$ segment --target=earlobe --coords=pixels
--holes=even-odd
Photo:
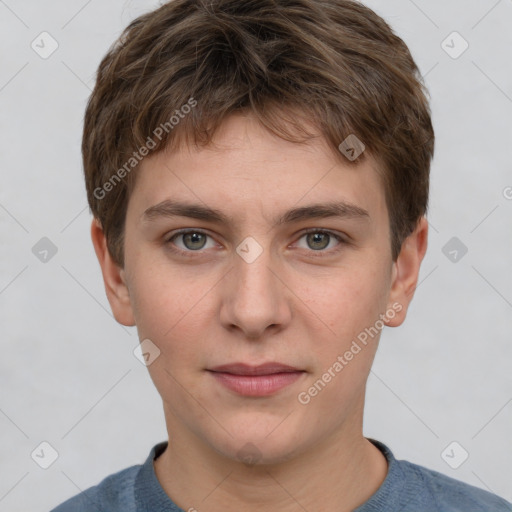
[[[409,305],[414,295],[417,285],[421,263],[426,252],[428,241],[428,223],[425,217],[422,217],[411,235],[404,240],[400,253],[397,259],[393,264],[392,277],[392,284],[390,293],[388,306],[396,311],[396,315],[392,318],[388,318],[385,322],[387,326],[394,327],[401,325],[405,319]]]
[[[124,270],[115,263],[108,249],[105,236],[99,220],[93,219],[91,227],[91,237],[95,251],[97,257],[100,265],[104,282],[106,294],[114,316],[117,321],[123,325],[128,326],[134,326],[135,324],[132,306]]]

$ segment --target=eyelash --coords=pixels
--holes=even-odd
[[[340,244],[336,248],[328,250],[317,250],[319,251],[310,250],[314,258],[315,257],[326,257],[337,253],[342,250],[344,245],[348,245],[349,242],[339,235],[334,232],[328,230],[316,228],[310,228],[302,232],[299,240],[309,233],[317,233],[326,234],[336,239]],[[172,242],[173,240],[181,235],[192,233],[198,233],[213,238],[210,234],[200,229],[186,229],[179,230],[175,232],[165,240],[166,245],[168,245],[171,252],[188,257],[194,257],[194,254],[201,254],[202,250],[193,251],[191,250],[184,250],[176,248]]]

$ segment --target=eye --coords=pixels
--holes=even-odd
[[[330,231],[315,229],[314,228],[307,231],[303,234],[299,240],[305,239],[306,243],[306,248],[318,253],[334,253],[342,249],[342,245],[346,244],[345,240],[340,236]],[[334,242],[339,242],[335,245],[333,250],[325,250]],[[321,256],[324,254],[315,254],[315,256]]]
[[[173,233],[166,241],[171,251],[182,254],[199,252],[216,246],[211,236],[199,229],[184,229]],[[333,232],[316,228],[312,228],[301,235],[299,241],[305,238],[306,247],[298,245],[302,249],[306,249],[320,257],[329,254],[335,253],[342,249],[342,246],[347,244],[343,237]],[[208,248],[207,241],[209,237],[213,241]],[[331,246],[330,250],[327,249]]]
[[[178,231],[168,238],[166,242],[170,245],[172,250],[178,252],[196,252],[210,247],[206,247],[207,239],[211,237],[203,231],[195,229],[196,230],[186,230]],[[172,245],[176,245],[178,249],[173,248]],[[180,242],[184,245],[181,246],[176,242]]]

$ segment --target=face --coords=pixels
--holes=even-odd
[[[426,242],[426,228],[414,233],[396,262],[392,262],[388,214],[382,184],[371,157],[355,168],[345,164],[342,154],[334,155],[321,137],[306,145],[293,144],[271,135],[252,118],[235,115],[227,120],[216,135],[214,147],[159,153],[143,160],[128,207],[125,236],[125,267],[117,273],[106,252],[101,253],[99,232],[93,235],[107,285],[107,293],[117,320],[126,325],[136,324],[141,341],[149,338],[151,350],[161,352],[147,368],[162,398],[169,432],[180,432],[204,448],[233,459],[251,457],[268,463],[286,460],[339,435],[354,436],[361,427],[365,385],[383,325],[401,324],[415,285]]]

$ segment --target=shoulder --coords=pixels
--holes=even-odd
[[[135,503],[134,494],[135,480],[142,465],[134,465],[104,478],[100,483],[85,490],[64,502],[50,512],[89,512],[92,510],[107,510],[110,512],[130,512],[135,511]]]
[[[428,468],[407,461],[401,460],[397,461],[407,478],[409,490],[411,495],[415,494],[418,500],[422,501],[426,510],[433,510],[451,512],[512,512],[512,504],[494,494],[474,486],[465,483]]]
[[[388,462],[388,473],[382,485],[372,497],[355,511],[358,512],[512,512],[512,504],[492,493],[465,483],[423,466],[404,460],[396,459],[389,447],[381,442],[370,438],[369,440],[383,453]]]

